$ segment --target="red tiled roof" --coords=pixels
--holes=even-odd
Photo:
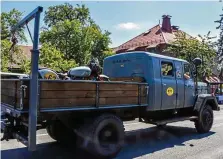
[[[123,49],[128,49],[132,47],[149,46],[147,45],[155,44],[159,42],[164,42],[164,40],[161,34],[159,33],[160,27],[161,26],[157,25],[156,26],[152,28],[146,32],[139,35],[132,39],[121,45],[117,48],[118,50]]]
[[[22,50],[24,55],[29,59],[31,59],[31,54],[30,50],[32,50],[33,46],[29,46],[21,45],[19,46],[21,50]]]
[[[172,32],[170,33],[163,30],[160,25],[157,25],[147,31],[137,36],[123,44],[117,47],[114,51],[128,50],[132,48],[143,47],[152,48],[150,47],[155,47],[160,44],[169,44],[174,41],[175,41],[176,35],[177,33],[181,32],[185,33],[183,31],[179,30],[174,30],[174,28],[172,28]]]

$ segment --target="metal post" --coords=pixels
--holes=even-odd
[[[35,15],[34,31],[34,35],[33,48],[31,56],[31,73],[30,88],[30,92],[29,111],[29,120],[28,143],[28,147],[30,151],[35,151],[36,149],[36,134],[37,116],[38,97],[38,68],[39,52],[38,48],[39,40],[39,30],[40,16],[40,12],[37,12]]]
[[[35,18],[34,29],[34,35],[33,48],[31,56],[31,69],[30,88],[30,92],[29,111],[29,119],[28,140],[28,149],[31,151],[35,151],[36,149],[36,134],[37,116],[38,96],[38,68],[39,52],[38,48],[39,40],[39,28],[40,18],[40,14],[43,10],[43,7],[39,6],[28,15],[19,22],[11,31],[13,34],[17,30],[25,25]]]

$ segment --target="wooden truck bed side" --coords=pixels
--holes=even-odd
[[[8,80],[1,80],[1,102],[9,105],[14,107],[15,108],[19,108],[20,106],[20,95],[21,97],[20,90],[20,82],[19,80],[15,80],[12,79]]]
[[[72,81],[50,80],[39,80],[39,109],[58,108],[81,107],[98,107],[105,106],[128,105],[139,105],[147,103],[147,94],[146,83],[126,82],[104,82],[82,81]],[[1,93],[2,103],[13,106],[16,106],[17,109],[21,108],[24,110],[28,110],[29,104],[29,80],[7,80],[1,79],[2,89]],[[20,88],[26,86],[25,90]]]

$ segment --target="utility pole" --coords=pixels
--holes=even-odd
[[[218,56],[221,70],[220,73],[220,78],[222,81],[223,75],[223,14],[220,14],[220,20],[214,21],[220,25],[215,29],[219,29],[220,30],[219,39],[217,43],[218,51]],[[222,10],[223,12],[223,7]]]

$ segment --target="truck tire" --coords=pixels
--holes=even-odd
[[[213,124],[213,112],[212,108],[208,105],[205,105],[203,109],[201,109],[201,112],[199,112],[198,120],[195,121],[195,126],[198,133],[205,133],[209,132]]]
[[[81,128],[79,137],[78,146],[83,149],[86,150],[91,153],[100,158],[111,158],[116,156],[120,151],[124,143],[124,127],[123,123],[117,116],[109,114],[105,114],[107,115],[102,115],[96,118]]]
[[[47,125],[46,129],[49,136],[55,140],[62,143],[75,142],[76,142],[76,134],[69,129],[59,120],[53,120],[55,121],[51,121],[50,124]]]

